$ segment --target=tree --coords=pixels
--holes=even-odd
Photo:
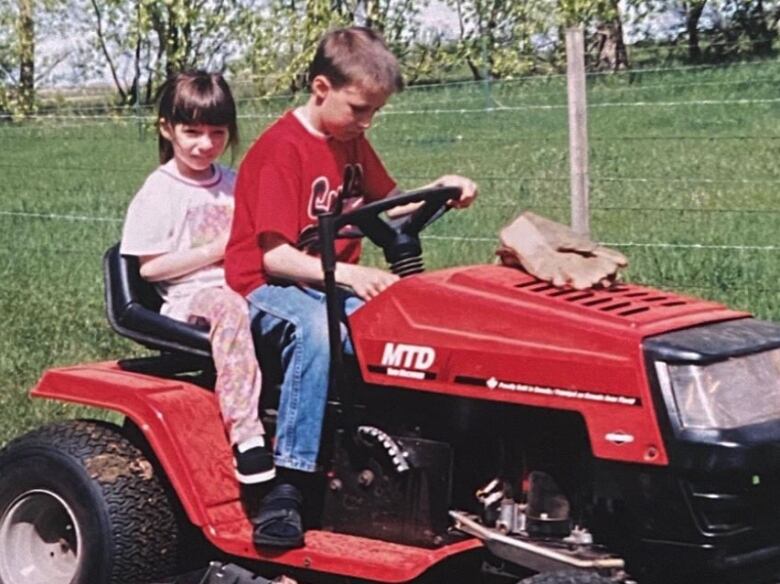
[[[0,77],[3,81],[3,90],[0,94],[0,106],[4,110],[27,116],[34,111],[35,93],[35,24],[34,15],[35,9],[33,0],[13,0],[0,9]]]
[[[28,115],[34,111],[35,93],[35,34],[33,0],[18,0],[17,32],[18,44],[19,66],[18,100],[20,111],[23,115]]]
[[[536,71],[543,66],[561,67],[564,61],[564,32],[567,27],[576,24],[583,25],[587,35],[594,38],[589,44],[595,54],[591,60],[598,66],[607,66],[614,70],[628,66],[628,61],[618,0],[530,0],[523,2],[508,0],[448,0],[459,18],[459,57],[466,63],[475,79],[480,79],[487,75],[494,78]]]
[[[702,51],[700,45],[700,23],[703,16],[709,8],[706,0],[627,0],[627,5],[634,13],[634,25],[643,20],[650,22],[662,15],[674,15],[679,22],[679,28],[671,27],[670,32],[674,43],[681,39],[685,41],[688,59],[693,62],[699,62],[702,58]],[[657,32],[647,34],[648,40],[656,42],[660,40]]]
[[[415,59],[424,57],[424,53],[416,52],[418,27],[417,16],[427,0],[305,0],[301,1],[271,0],[264,8],[256,10],[243,21],[241,36],[252,40],[243,58],[232,65],[235,75],[250,74],[255,81],[256,89],[262,92],[285,90],[297,92],[306,86],[306,72],[320,39],[327,30],[340,26],[359,25],[370,27],[382,32],[389,46],[398,57],[406,73],[420,71]]]
[[[1,90],[6,90],[14,78],[13,70],[16,59],[15,36],[15,15],[8,4],[8,0],[4,0],[0,7],[0,83]],[[4,102],[0,102],[0,105],[4,105]]]
[[[749,50],[758,55],[765,55],[771,52],[773,42],[777,35],[777,24],[780,17],[780,8],[771,9],[772,2],[766,2],[762,0],[724,0],[722,9],[725,14],[731,15],[730,19],[736,37],[747,36],[750,46]]]
[[[428,0],[354,0],[355,9],[351,24],[360,24],[376,29],[381,32],[391,49],[398,58],[408,77],[414,77],[414,73],[418,68],[416,49],[421,45],[419,37],[420,29],[420,24],[418,19],[421,9],[428,4]],[[360,17],[362,12],[362,22]]]
[[[35,111],[36,84],[49,73],[62,59],[64,55],[54,52],[42,59],[36,52],[36,46],[42,38],[41,31],[57,34],[58,30],[57,23],[61,18],[61,12],[65,0],[3,0],[0,4],[0,80],[3,84],[0,88],[0,109],[18,115],[28,116]]]
[[[702,56],[699,40],[699,23],[706,4],[706,0],[691,0],[682,2],[682,6],[685,12],[685,26],[687,34],[689,60],[696,62],[700,61]]]
[[[665,12],[672,12],[678,15],[680,22],[679,39],[684,39],[688,58],[691,62],[698,62],[707,58],[721,59],[727,56],[745,52],[765,55],[771,51],[773,42],[777,36],[777,26],[780,19],[780,2],[771,0],[628,0],[628,4],[645,18],[649,19]],[[702,48],[702,39],[710,41],[709,46]]]
[[[501,78],[534,69],[538,56],[544,53],[554,34],[555,20],[550,17],[554,3],[549,0],[530,0],[526,2],[516,2],[512,0],[449,0],[450,6],[456,11],[459,24],[458,48],[455,58],[466,63],[474,79],[479,80],[486,77]]]
[[[82,67],[94,70],[106,66],[114,84],[119,102],[124,104],[153,102],[162,82],[177,72],[189,68],[199,67],[211,70],[225,70],[228,61],[240,43],[236,39],[234,30],[239,29],[239,22],[258,3],[251,0],[131,0],[90,0],[90,11],[82,17],[81,27],[85,34],[90,34],[98,51],[98,59],[90,49],[82,50]]]
[[[616,71],[629,68],[629,62],[624,38],[622,18],[618,0],[609,0],[599,17],[592,35],[591,48],[591,61],[596,69]]]
[[[329,28],[350,23],[345,13],[350,7],[350,3],[319,0],[303,2],[272,0],[265,7],[251,12],[243,22],[239,35],[251,40],[245,54],[231,66],[235,77],[251,78],[256,89],[261,93],[289,90],[294,92],[302,88],[305,83],[305,70],[314,53],[318,39]]]
[[[137,33],[133,36],[131,22],[124,18],[121,3],[111,1],[102,3],[98,0],[90,0],[94,16],[96,42],[109,70],[121,103],[132,103],[136,98],[140,75],[136,73],[133,77],[132,84],[128,87],[118,70],[117,57],[112,50],[113,46],[117,46],[117,53],[122,56],[122,44],[132,38],[135,45],[134,50],[136,57],[136,63],[140,62],[140,52],[142,44],[141,35]],[[112,30],[107,23],[114,23]],[[139,21],[136,17],[136,26]]]

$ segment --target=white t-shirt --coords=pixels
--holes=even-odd
[[[120,254],[139,256],[160,254],[198,247],[213,240],[222,233],[230,230],[234,206],[233,192],[235,177],[234,171],[220,165],[214,165],[214,175],[209,179],[197,181],[182,176],[176,168],[175,161],[171,160],[158,168],[149,176],[130,204],[125,220],[120,248]],[[187,320],[189,303],[195,293],[207,287],[226,287],[223,264],[219,262],[174,279],[155,283],[155,287],[163,299],[162,314],[181,320]]]

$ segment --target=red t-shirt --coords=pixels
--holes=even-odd
[[[225,269],[228,285],[245,296],[267,281],[263,266],[263,254],[258,238],[265,233],[277,233],[294,246],[303,231],[316,225],[317,212],[330,210],[340,198],[343,212],[352,209],[366,201],[378,200],[389,194],[396,186],[368,141],[364,136],[345,142],[330,139],[307,124],[290,111],[285,114],[264,132],[248,151],[239,168],[235,190],[235,211],[230,239],[226,250]],[[355,263],[360,259],[360,240],[339,240],[336,248],[338,261]],[[349,184],[344,188],[345,175]]]

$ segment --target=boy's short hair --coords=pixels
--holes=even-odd
[[[359,84],[375,90],[379,90],[389,94],[403,89],[404,82],[397,59],[387,47],[383,38],[379,33],[369,28],[356,26],[336,29],[325,34],[320,42],[309,68],[309,84],[318,74],[326,77],[336,89],[349,84]]]

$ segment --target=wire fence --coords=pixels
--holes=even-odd
[[[754,60],[717,64],[700,64],[669,66],[650,66],[614,71],[593,71],[586,74],[597,92],[601,87],[598,82],[628,81],[621,91],[647,90],[654,87],[666,90],[675,87],[738,85],[776,82],[778,61]],[[81,118],[107,118],[111,114],[118,118],[137,118],[140,111],[153,117],[154,105],[144,104],[130,106],[114,104],[116,97],[110,87],[102,87],[92,92],[74,93],[65,88],[50,91],[40,108],[47,112],[55,112],[49,117],[58,118],[56,112],[64,110],[82,112]],[[551,86],[548,91],[558,93],[564,101],[566,96],[561,91],[567,75],[561,73],[551,73],[516,76],[503,79],[461,80],[431,83],[419,83],[406,88],[405,93],[412,94],[464,88],[481,91],[519,86]],[[681,82],[667,81],[653,84],[645,82],[646,78],[665,76],[677,78],[679,74],[720,71],[725,69],[749,76],[745,79],[727,80],[701,80]],[[243,96],[237,98],[238,104],[283,104],[301,99],[301,93],[282,93],[284,94]],[[253,75],[242,75],[241,83],[253,84]],[[2,112],[0,119],[10,119],[13,115]],[[754,75],[753,69],[760,69],[760,75]],[[36,117],[48,117],[46,113]],[[238,80],[231,80],[234,85]]]
[[[780,318],[780,230],[779,173],[775,164],[780,151],[780,99],[772,95],[780,78],[780,61],[768,60],[728,64],[657,67],[589,75],[591,215],[596,238],[623,251],[632,259],[631,276],[635,281],[718,297],[771,318]],[[524,207],[565,221],[569,209],[565,78],[559,74],[487,81],[468,81],[413,86],[393,100],[376,119],[371,138],[395,177],[405,186],[413,186],[448,171],[468,175],[480,184],[482,195],[474,211],[426,234],[424,240],[447,264],[489,258],[497,240],[496,231]],[[0,144],[6,154],[0,164],[5,180],[0,183],[0,218],[3,262],[11,262],[20,249],[36,254],[80,253],[78,245],[69,245],[66,225],[80,225],[72,232],[83,238],[102,224],[100,245],[118,236],[125,206],[155,163],[154,111],[150,108],[125,109],[108,106],[106,97],[64,96],[54,105],[22,122],[0,121]],[[298,94],[239,99],[241,130],[244,136],[255,136],[283,111],[305,99]],[[60,246],[40,243],[54,231],[64,234]],[[21,243],[12,235],[21,231],[30,233]]]

